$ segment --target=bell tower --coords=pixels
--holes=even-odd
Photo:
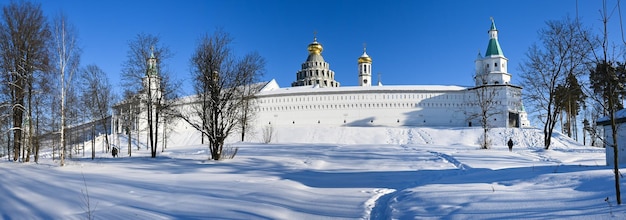
[[[358,73],[359,81],[359,86],[371,86],[371,82],[372,72],[371,68],[372,64],[372,60],[367,54],[365,44],[364,46],[363,53],[358,59],[358,69],[359,75]]]
[[[143,79],[144,87],[146,90],[146,95],[150,95],[153,99],[157,97],[160,97],[161,93],[160,84],[160,77],[158,71],[157,59],[154,54],[154,47],[151,47],[151,51],[150,56],[147,60],[147,65],[146,74]]]
[[[491,26],[488,31],[489,39],[488,47],[483,58],[479,53],[476,63],[476,69],[475,80],[476,86],[487,85],[510,84],[511,76],[507,71],[508,59],[504,55],[498,41],[498,31],[496,28],[494,19],[491,17]]]

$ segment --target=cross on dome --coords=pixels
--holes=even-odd
[[[366,52],[366,43],[363,43],[363,53],[358,59],[358,63],[372,63],[372,59],[370,58]]]
[[[309,52],[309,54],[315,54],[319,55],[322,53],[323,49],[322,45],[321,44],[317,42],[317,36],[316,38],[317,32],[318,31],[314,31],[314,41],[310,44],[308,45],[307,49]]]

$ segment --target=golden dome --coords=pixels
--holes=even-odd
[[[323,49],[322,45],[316,41],[316,39],[313,40],[315,41],[308,45],[308,48],[309,54],[318,54],[318,55],[322,53]]]
[[[365,51],[364,52],[362,56],[358,58],[358,62],[359,64],[362,63],[372,63],[372,59],[367,55]]]

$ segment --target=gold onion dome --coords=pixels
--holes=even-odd
[[[364,51],[362,55],[358,58],[358,63],[372,63],[372,59],[368,56],[364,48]]]
[[[317,42],[316,38],[314,38],[314,40],[310,45],[309,43],[307,50],[308,48],[309,54],[318,54],[318,55],[322,53],[323,49],[322,45],[321,44]]]

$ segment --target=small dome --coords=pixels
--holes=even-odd
[[[316,41],[316,37],[312,43],[308,45],[308,48],[309,54],[321,54],[323,50],[323,48],[321,44]]]
[[[361,57],[358,58],[358,63],[372,63],[372,59],[368,56],[366,52],[364,50],[364,52]]]

